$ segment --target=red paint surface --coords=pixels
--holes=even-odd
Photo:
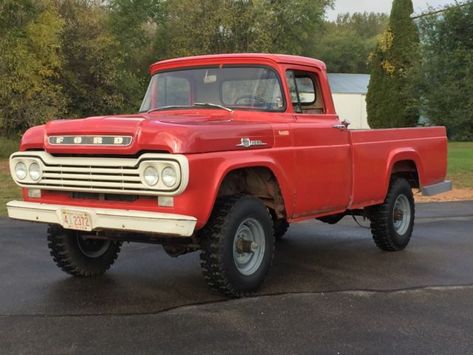
[[[324,64],[314,59],[282,55],[251,54],[235,55],[236,54],[175,59],[154,63],[150,69],[151,73],[175,68],[230,64],[255,64],[271,66],[281,77],[285,96],[290,97],[285,78],[285,70],[292,69],[313,71],[319,77],[326,113],[314,115],[296,114],[290,104],[285,112],[228,111],[211,109],[189,109],[127,115],[94,117],[80,120],[60,120],[29,129],[22,138],[21,150],[43,149],[52,154],[89,155],[117,155],[124,156],[156,151],[184,154],[188,157],[190,166],[190,182],[185,192],[175,198],[174,207],[158,207],[156,198],[143,197],[133,202],[115,202],[72,199],[69,193],[44,191],[40,202],[82,206],[168,212],[194,216],[198,219],[197,229],[205,225],[212,209],[220,184],[228,172],[243,167],[257,166],[270,168],[279,182],[289,220],[297,220],[335,213],[351,208],[359,208],[382,202],[387,191],[392,165],[398,161],[409,160],[415,163],[423,186],[443,181],[446,175],[447,143],[445,127],[344,131],[332,127],[340,122],[335,112]],[[135,137],[130,147],[98,147],[50,146],[47,142],[48,135],[130,135]],[[242,137],[264,141],[267,146],[248,149],[236,147]],[[39,201],[28,197],[24,194],[26,200]]]

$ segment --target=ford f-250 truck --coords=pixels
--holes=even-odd
[[[139,113],[135,114],[54,121],[29,129],[22,137],[20,151],[11,155],[10,166],[12,177],[23,190],[23,201],[12,201],[7,204],[10,218],[48,223],[48,244],[54,261],[64,271],[75,276],[86,277],[102,274],[113,264],[124,241],[158,243],[172,256],[199,250],[203,274],[210,287],[227,295],[237,297],[249,294],[261,285],[271,265],[276,240],[282,238],[290,223],[316,218],[333,225],[345,215],[364,216],[370,220],[373,239],[379,248],[386,251],[398,251],[405,248],[412,235],[414,223],[414,187],[429,195],[449,190],[452,184],[445,180],[447,161],[447,139],[444,127],[371,130],[349,130],[347,122],[340,120],[335,111],[324,64],[317,60],[298,56],[259,54],[235,54],[192,57],[161,61],[150,66],[151,80]]]

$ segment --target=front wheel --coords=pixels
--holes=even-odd
[[[371,222],[371,229],[373,238],[379,249],[386,251],[398,251],[402,250],[408,245],[413,231],[415,214],[415,208],[413,195],[411,187],[407,180],[402,178],[392,179],[387,196],[383,204],[370,207],[367,209]]]
[[[116,241],[87,238],[83,233],[70,230],[66,230],[61,227],[54,225],[50,225],[48,229],[48,244],[50,253],[58,267],[68,274],[79,277],[89,277],[101,275],[107,271],[114,262],[119,254],[122,242]]]
[[[249,295],[261,285],[271,265],[274,252],[274,236],[272,219],[267,208],[259,199],[249,196],[239,196],[222,199],[218,201],[209,221],[200,233],[202,251],[200,256],[202,270],[204,277],[211,288],[227,296],[238,297]]]

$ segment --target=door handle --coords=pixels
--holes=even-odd
[[[350,124],[350,122],[346,120],[344,120],[339,124],[337,124],[332,127],[335,128],[336,128],[343,131],[343,130],[347,130],[347,129]]]
[[[347,127],[345,125],[341,124],[337,124],[332,127],[338,129],[342,131],[347,130]]]

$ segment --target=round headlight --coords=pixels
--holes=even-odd
[[[143,177],[147,185],[152,186],[156,185],[158,183],[159,179],[159,173],[157,169],[151,166],[146,167],[143,174]]]
[[[40,167],[38,163],[34,162],[29,166],[29,174],[30,178],[34,181],[38,181],[41,179],[42,173],[41,167]]]
[[[26,178],[27,176],[27,169],[26,165],[22,162],[18,162],[15,166],[15,174],[18,180],[22,180]]]
[[[164,184],[168,187],[171,187],[175,185],[177,181],[177,174],[174,168],[169,166],[165,168],[164,168],[161,175],[162,175],[162,180]]]

